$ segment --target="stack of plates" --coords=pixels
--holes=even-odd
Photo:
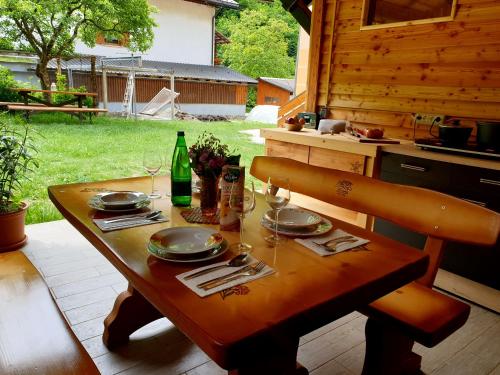
[[[88,202],[89,206],[99,211],[116,212],[127,212],[137,210],[146,207],[150,204],[150,201],[145,193],[133,191],[126,191],[122,192],[108,192],[96,194]]]
[[[281,234],[298,237],[304,237],[324,234],[332,229],[332,225],[330,221],[312,212],[298,208],[285,208],[280,211],[278,221],[278,233]],[[275,212],[272,210],[268,210],[262,219],[261,223],[266,229],[274,230],[276,222],[275,217]]]
[[[152,255],[161,259],[176,262],[195,262],[208,260],[219,256],[226,252],[228,248],[227,243],[219,232],[211,229],[199,227],[174,227],[161,230],[152,235],[148,244],[148,252]]]

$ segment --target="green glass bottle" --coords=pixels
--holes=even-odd
[[[171,167],[171,201],[174,206],[190,206],[192,197],[191,194],[191,172],[189,156],[184,135],[184,131],[177,131],[177,139],[173,155]]]

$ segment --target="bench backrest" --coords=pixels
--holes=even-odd
[[[496,243],[500,229],[500,215],[495,212],[454,197],[427,189],[390,183],[347,172],[314,166],[286,158],[258,156],[253,159],[250,173],[261,181],[267,182],[268,177],[288,177],[290,182],[290,190],[302,194],[345,208],[384,219],[411,230],[428,236],[425,249],[430,254],[430,264],[428,272],[420,281],[427,285],[432,285],[442,256],[443,240],[448,240],[490,246]]]

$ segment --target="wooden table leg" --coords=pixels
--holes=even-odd
[[[400,332],[399,330],[372,318],[368,318],[365,328],[366,340],[366,352],[362,375],[375,375],[382,374],[386,375],[407,374],[420,374],[421,357],[412,351],[414,341]]]
[[[117,298],[111,312],[106,318],[104,322],[105,329],[103,335],[103,341],[106,346],[111,349],[128,342],[130,335],[138,329],[153,321],[165,317],[152,305],[136,290],[129,284],[127,291],[121,293]]]
[[[254,353],[248,352],[248,363],[238,369],[230,370],[228,374],[231,375],[253,375],[257,374],[262,375],[307,375],[309,374],[308,370],[296,361],[299,339],[297,338],[291,340],[289,339],[281,341],[274,349],[271,355],[264,357],[257,357]]]

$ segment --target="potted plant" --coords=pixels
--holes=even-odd
[[[28,204],[20,200],[16,195],[20,190],[22,182],[26,180],[33,167],[38,167],[38,164],[34,157],[36,150],[33,145],[29,126],[24,123],[14,121],[0,116],[0,252],[10,251],[22,247],[26,242],[27,238],[24,232],[24,221]]]

